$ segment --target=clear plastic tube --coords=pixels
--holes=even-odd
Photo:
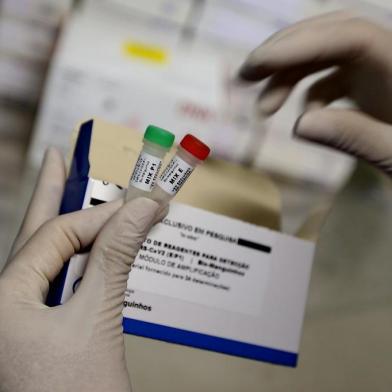
[[[191,135],[186,135],[179,146],[175,155],[167,166],[158,180],[156,185],[151,193],[150,198],[162,204],[169,202],[178,192],[192,173],[195,167],[203,162],[209,154],[210,150],[207,146],[198,139]]]
[[[149,197],[151,192],[154,187],[157,178],[161,167],[163,158],[171,147],[174,141],[174,135],[164,129],[152,126],[149,126],[145,133],[143,141],[143,147],[140,153],[129,181],[127,192],[124,200],[129,201],[135,198],[144,196]]]

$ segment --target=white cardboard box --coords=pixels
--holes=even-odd
[[[132,334],[237,356],[289,366],[296,366],[314,248],[314,244],[273,230],[233,218],[241,210],[250,208],[256,217],[265,206],[267,198],[260,195],[251,207],[249,195],[254,192],[256,179],[262,183],[262,176],[223,162],[212,161],[196,173],[186,185],[181,200],[188,204],[173,204],[167,217],[152,229],[137,256],[128,283],[124,304],[124,332]],[[136,159],[141,146],[141,137],[130,130],[92,119],[81,126],[77,138],[75,152],[79,164],[72,163],[61,212],[90,207],[103,202],[123,197],[125,191],[117,186],[126,186],[130,170]],[[75,255],[65,267],[50,290],[48,304],[57,305],[66,302],[78,289],[89,254]],[[220,209],[225,203],[231,216],[223,216]],[[209,195],[203,201],[203,194]]]

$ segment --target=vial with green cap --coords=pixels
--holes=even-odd
[[[200,140],[191,134],[188,134],[182,139],[175,155],[165,169],[157,182],[157,184],[151,193],[150,198],[160,203],[165,203],[174,197],[192,173],[195,167],[203,162],[208,156],[210,152],[210,148]]]
[[[149,196],[154,186],[162,164],[162,161],[165,155],[173,145],[175,137],[172,133],[164,129],[151,125],[149,125],[146,129],[143,140],[143,146],[136,163],[132,174],[130,178],[128,189],[125,197],[127,201],[131,200],[137,197],[144,196]]]

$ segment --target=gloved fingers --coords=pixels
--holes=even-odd
[[[271,115],[280,109],[298,83],[304,78],[318,71],[326,66],[326,64],[321,65],[319,64],[311,64],[301,67],[295,67],[289,70],[285,70],[277,73],[272,76],[263,90],[262,90],[258,99],[257,106],[261,114],[267,116]]]
[[[311,110],[322,108],[341,98],[349,96],[349,87],[347,82],[348,74],[339,68],[338,69],[313,83],[306,93],[305,100],[305,112]]]
[[[20,293],[25,298],[38,301],[44,304],[50,283],[59,273],[64,263],[73,255],[92,243],[106,222],[122,205],[123,201],[119,200],[76,212],[62,215],[48,221],[41,226],[18,252],[13,261],[6,267],[1,276],[3,283],[9,285],[9,289],[14,295]]]
[[[52,147],[47,150],[45,154],[36,186],[32,196],[19,232],[15,240],[8,260],[10,260],[40,226],[47,221],[58,215],[66,177],[66,171],[63,157],[60,151]]]
[[[155,225],[159,223],[166,217],[169,212],[170,208],[170,205],[168,204],[160,204],[160,205],[156,213],[156,215],[153,225]]]
[[[390,175],[392,175],[392,126],[377,120],[361,112],[353,110],[333,109],[322,109],[305,112],[297,121],[294,131],[295,135],[308,140],[332,147],[364,159],[380,168]]]
[[[309,27],[305,25],[282,38],[260,46],[249,55],[239,72],[240,77],[245,80],[256,81],[261,80],[277,72],[281,72],[296,67],[319,64],[319,70],[334,65],[340,65],[349,63],[359,59],[365,54],[372,45],[379,30],[381,29],[361,19],[354,18],[346,20],[341,20],[335,23],[332,22]]]
[[[289,35],[300,29],[304,28],[308,28],[312,27],[315,28],[322,24],[329,23],[335,23],[346,20],[351,19],[357,16],[353,10],[339,10],[321,14],[299,21],[280,30],[273,34],[263,42],[260,46],[272,43],[284,38]]]
[[[98,236],[92,248],[85,273],[77,292],[70,300],[68,304],[84,311],[91,310],[99,319],[99,328],[112,330],[121,329],[123,301],[129,273],[132,265],[141,245],[155,222],[162,219],[167,213],[167,207],[161,208],[159,204],[147,198],[138,198],[125,204],[107,223]]]

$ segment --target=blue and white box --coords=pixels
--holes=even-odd
[[[297,363],[305,306],[315,244],[286,234],[224,215],[224,206],[238,212],[246,201],[244,192],[235,198],[222,191],[216,176],[225,176],[226,185],[232,183],[233,195],[236,187],[246,187],[253,174],[236,175],[230,176],[233,171],[222,162],[204,166],[197,175],[185,186],[182,201],[188,203],[173,203],[167,217],[152,229],[138,254],[129,277],[124,303],[124,332],[141,336],[266,362],[294,367]],[[141,135],[129,129],[96,120],[91,120],[82,124],[74,134],[75,145],[61,211],[65,213],[123,197],[130,172],[141,148]],[[66,302],[77,289],[88,260],[88,252],[73,257],[53,284],[48,297],[48,304],[54,306]],[[231,203],[224,203],[226,197]]]

